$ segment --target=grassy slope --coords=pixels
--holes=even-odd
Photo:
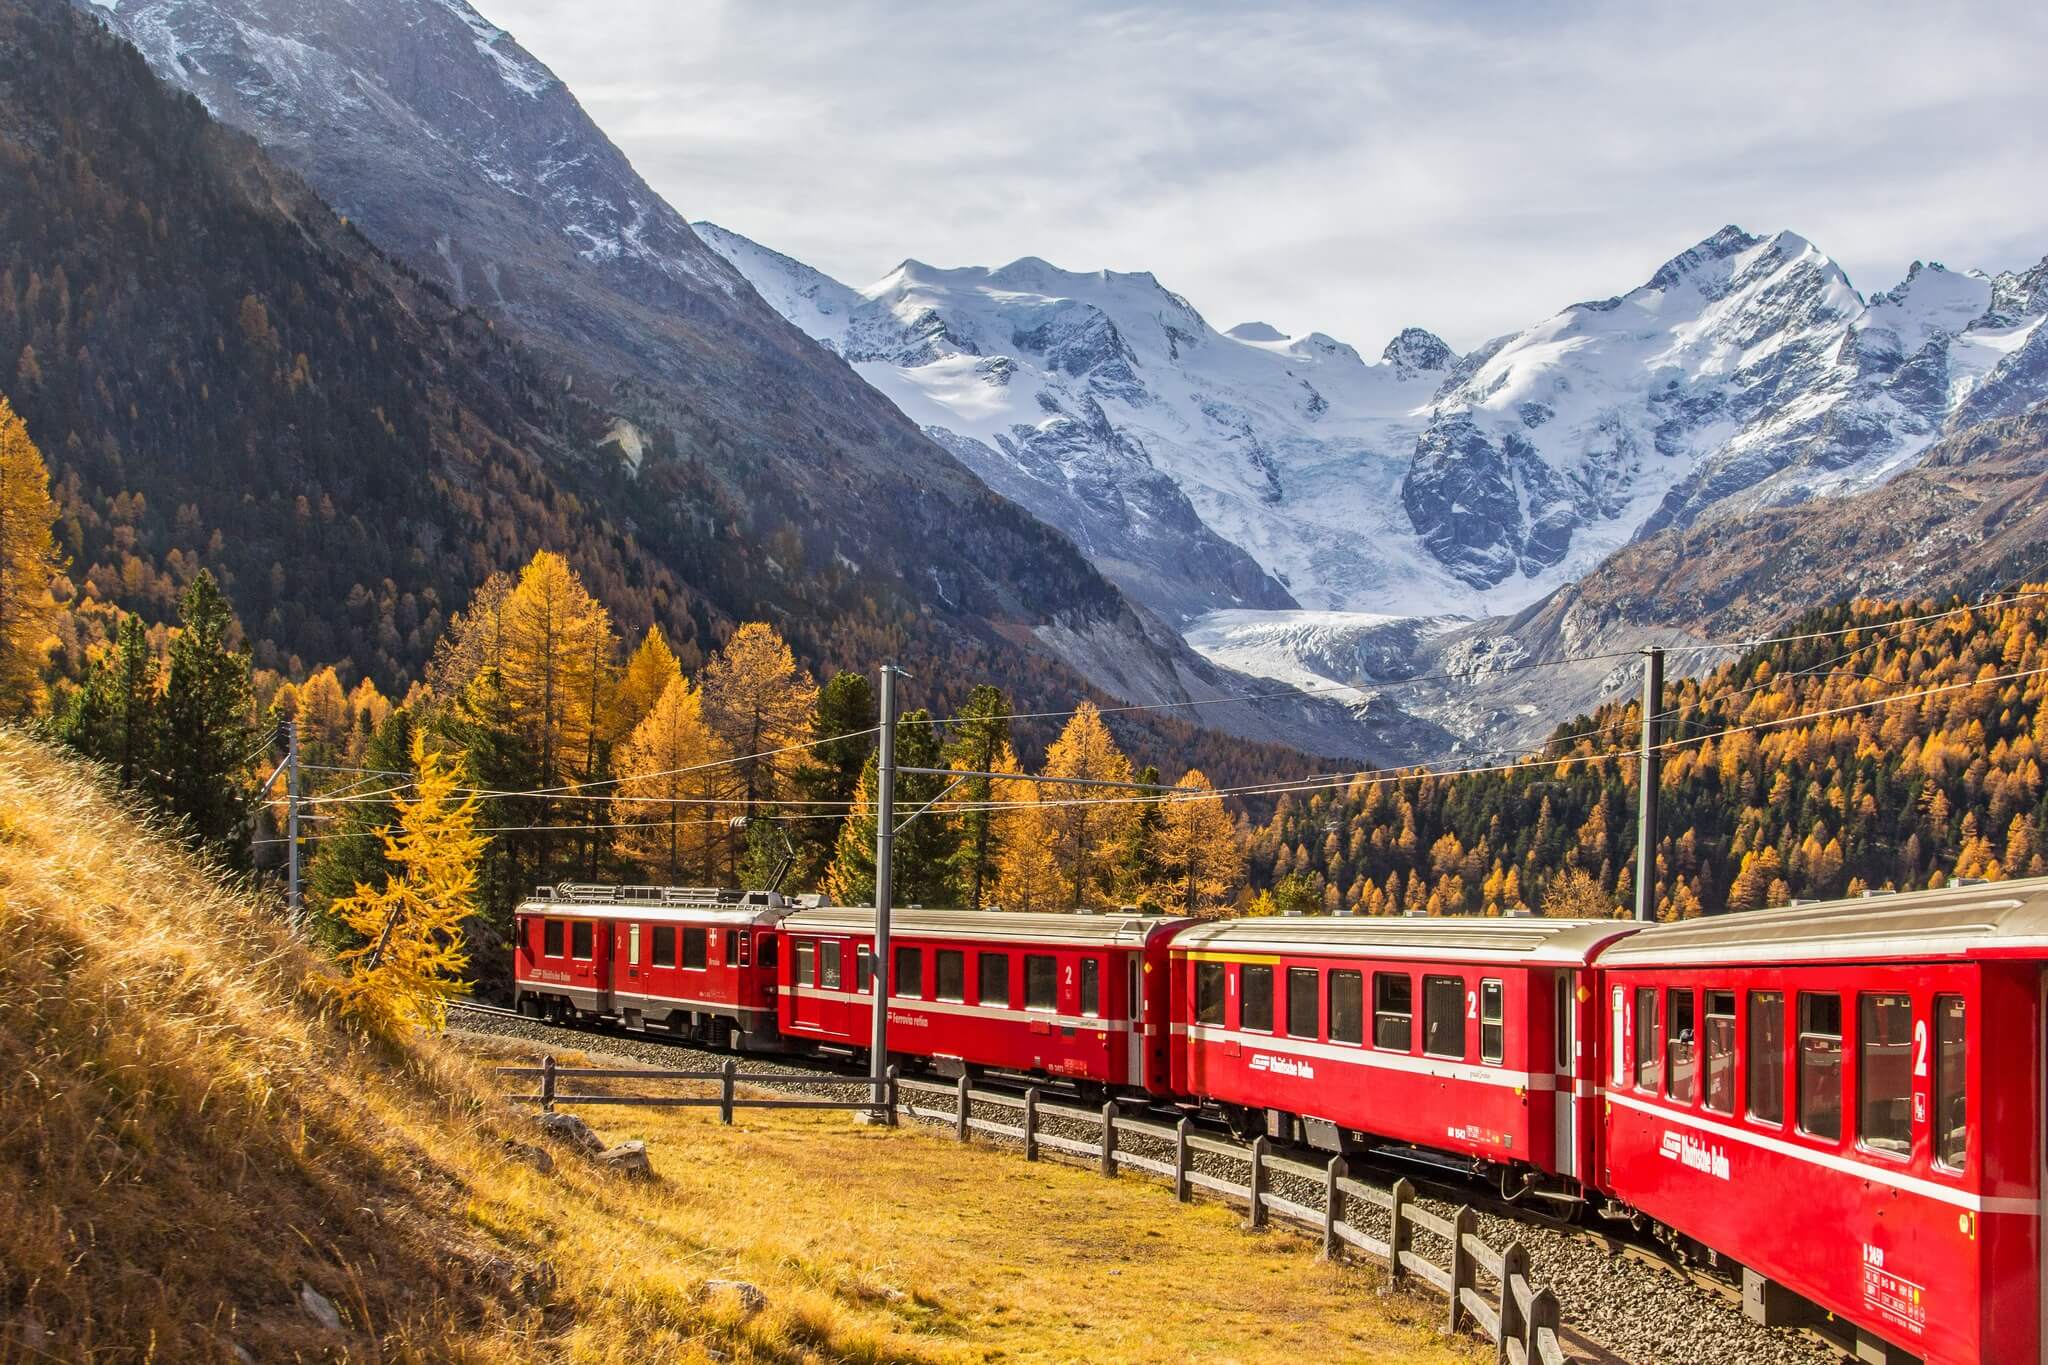
[[[1469,1349],[1437,1345],[1417,1304],[1363,1298],[1371,1272],[1315,1266],[1299,1238],[1244,1238],[1225,1209],[1180,1210],[1161,1188],[955,1146],[934,1136],[860,1129],[840,1115],[765,1116],[724,1131],[701,1115],[607,1116],[616,1136],[646,1135],[664,1180],[654,1188],[611,1180],[562,1152],[555,1176],[536,1173],[505,1144],[530,1137],[525,1119],[501,1106],[477,1065],[448,1042],[380,1049],[340,1028],[305,982],[318,969],[250,898],[228,891],[165,840],[148,835],[78,767],[16,734],[0,731],[0,1230],[0,1359],[231,1360],[238,1345],[255,1359],[688,1360],[1252,1359],[1309,1354],[1354,1359],[1465,1359]],[[302,1282],[330,1297],[349,1324],[340,1336],[321,1331],[295,1302]],[[770,1305],[749,1319],[730,1295],[705,1296],[707,1278],[752,1280]]]

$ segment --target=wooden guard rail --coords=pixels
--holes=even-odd
[[[1352,1179],[1341,1155],[1321,1167],[1273,1155],[1264,1136],[1245,1145],[1194,1132],[1188,1118],[1172,1126],[1122,1115],[1113,1101],[1096,1111],[1046,1103],[1035,1086],[1021,1096],[974,1090],[965,1076],[952,1085],[915,1080],[898,1081],[899,1107],[913,1118],[950,1125],[962,1143],[976,1132],[1020,1141],[1027,1161],[1047,1150],[1094,1161],[1105,1177],[1129,1167],[1168,1179],[1184,1203],[1197,1188],[1245,1203],[1249,1227],[1264,1228],[1272,1214],[1321,1233],[1323,1256],[1336,1260],[1349,1245],[1387,1263],[1394,1287],[1420,1280],[1447,1297],[1447,1332],[1476,1328],[1497,1346],[1497,1360],[1515,1365],[1565,1365],[1567,1359],[1559,1337],[1560,1309],[1554,1292],[1531,1283],[1527,1252],[1518,1242],[1498,1251],[1476,1234],[1477,1214],[1468,1206],[1447,1219],[1415,1204],[1413,1187],[1403,1178],[1387,1191]],[[1322,1184],[1322,1208],[1316,1209],[1272,1192],[1268,1183],[1275,1172]],[[1383,1241],[1347,1221],[1352,1199],[1376,1207],[1388,1216],[1391,1241]],[[1193,1168],[1192,1153],[1203,1152],[1247,1163],[1249,1175],[1242,1184]],[[1041,1131],[1047,1113],[1068,1121],[1097,1124],[1103,1136],[1093,1142]],[[1123,1149],[1118,1135],[1138,1136],[1173,1145],[1171,1162]],[[1419,1227],[1449,1247],[1450,1265],[1441,1267],[1413,1247],[1413,1233]],[[974,1103],[1021,1111],[1021,1123],[1012,1125],[972,1114]],[[950,1104],[920,1104],[918,1095],[946,1096]],[[1480,1271],[1494,1282],[1491,1298],[1479,1287]]]
[[[723,1124],[731,1125],[735,1109],[836,1109],[874,1112],[880,1121],[892,1127],[896,1121],[898,1076],[893,1066],[886,1073],[887,1097],[852,1099],[780,1099],[739,1095],[737,1085],[868,1087],[872,1082],[826,1073],[787,1073],[740,1074],[733,1059],[727,1058],[715,1072],[640,1068],[560,1068],[550,1055],[537,1067],[506,1066],[494,1068],[501,1077],[540,1078],[538,1093],[511,1096],[515,1102],[536,1103],[547,1112],[559,1105],[621,1105],[647,1107],[718,1107]],[[559,1082],[562,1078],[718,1082],[721,1090],[714,1096],[670,1095],[619,1095],[561,1092]]]
[[[823,1073],[740,1074],[731,1058],[714,1071],[558,1067],[550,1056],[538,1067],[498,1067],[504,1077],[540,1078],[539,1092],[511,1097],[550,1110],[559,1105],[620,1105],[719,1108],[722,1123],[731,1124],[736,1108],[868,1110],[892,1127],[901,1111],[916,1119],[949,1125],[962,1143],[977,1132],[1020,1141],[1026,1160],[1036,1161],[1045,1150],[1094,1161],[1104,1177],[1128,1167],[1167,1179],[1184,1203],[1199,1189],[1245,1203],[1250,1228],[1264,1228],[1272,1214],[1321,1233],[1323,1256],[1338,1260],[1347,1245],[1385,1262],[1395,1288],[1420,1279],[1448,1299],[1447,1332],[1475,1327],[1497,1346],[1497,1361],[1517,1365],[1564,1365],[1558,1300],[1551,1290],[1531,1284],[1527,1253],[1518,1242],[1498,1251],[1476,1234],[1477,1214],[1468,1206],[1447,1219],[1415,1204],[1412,1184],[1401,1178],[1388,1191],[1353,1180],[1341,1155],[1321,1167],[1273,1155],[1263,1135],[1247,1146],[1193,1131],[1186,1117],[1172,1126],[1122,1115],[1114,1101],[1097,1111],[1045,1103],[1037,1086],[1017,1095],[973,1090],[966,1075],[952,1085],[899,1078],[896,1067],[888,1068],[884,1099],[776,1099],[738,1095],[737,1085],[867,1087],[867,1080]],[[719,1082],[716,1096],[565,1093],[558,1086],[563,1078]],[[1284,1197],[1268,1188],[1274,1172],[1321,1184],[1324,1198],[1320,1210]],[[1195,1151],[1248,1163],[1248,1179],[1242,1184],[1193,1168]],[[1347,1220],[1352,1199],[1387,1213],[1391,1240],[1378,1239]],[[1072,1122],[1099,1125],[1101,1137],[1092,1142],[1041,1131],[1047,1113]],[[1418,1227],[1449,1247],[1450,1264],[1442,1267],[1413,1248],[1413,1234]],[[1119,1134],[1172,1144],[1171,1162],[1123,1149]],[[974,1103],[1021,1111],[1019,1125],[973,1115]],[[946,1096],[949,1105],[918,1104],[917,1095]],[[1478,1287],[1480,1271],[1494,1282],[1491,1298]]]

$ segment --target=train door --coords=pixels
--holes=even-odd
[[[1142,1084],[1145,1076],[1144,1060],[1147,1037],[1145,1026],[1148,1018],[1145,996],[1145,952],[1141,949],[1125,954],[1128,964],[1128,1008],[1127,1061],[1123,1083],[1133,1085]]]
[[[1564,1177],[1578,1178],[1579,1128],[1581,1117],[1577,1081],[1581,1060],[1578,1045],[1578,1018],[1576,973],[1560,968],[1553,973],[1554,1051],[1553,1065],[1555,1092],[1553,1096],[1555,1170]],[[1532,1071],[1542,1059],[1532,1058]]]
[[[791,1015],[794,1026],[816,1030],[825,1026],[823,1002],[816,993],[817,977],[818,940],[797,938],[792,944]]]

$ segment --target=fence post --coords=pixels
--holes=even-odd
[[[1528,1268],[1528,1256],[1522,1245],[1516,1241],[1504,1250],[1500,1288],[1499,1317],[1500,1332],[1497,1344],[1497,1362],[1509,1361],[1508,1341],[1521,1341],[1525,1334],[1525,1323],[1519,1300],[1514,1291],[1514,1282],[1518,1277],[1526,1279]]]
[[[1463,1290],[1476,1287],[1474,1260],[1465,1244],[1465,1237],[1476,1235],[1477,1219],[1475,1211],[1469,1206],[1463,1206],[1454,1215],[1450,1267],[1450,1299],[1446,1332],[1453,1335],[1458,1333],[1466,1316],[1461,1297]]]
[[[1538,1339],[1545,1330],[1555,1335],[1559,1325],[1560,1306],[1555,1294],[1548,1287],[1537,1290],[1533,1295],[1526,1325],[1525,1358],[1534,1365],[1541,1360],[1538,1351]]]
[[[1345,1211],[1346,1197],[1339,1185],[1339,1181],[1348,1174],[1348,1164],[1342,1155],[1336,1155],[1331,1158],[1326,1169],[1322,1259],[1333,1261],[1342,1259],[1342,1244],[1336,1232]]]
[[[883,1118],[883,1125],[893,1127],[898,1126],[898,1067],[892,1064],[886,1071],[886,1091]]]
[[[1402,1252],[1408,1248],[1412,1231],[1407,1215],[1408,1207],[1414,1196],[1413,1186],[1406,1178],[1396,1180],[1391,1190],[1389,1249],[1390,1274],[1389,1289],[1399,1288],[1404,1284],[1407,1272],[1402,1263]]]
[[[552,1112],[556,1090],[556,1063],[553,1055],[548,1055],[543,1058],[542,1069],[541,1108],[545,1112]]]
[[[721,1123],[729,1127],[733,1122],[735,1102],[735,1075],[736,1067],[733,1059],[727,1058],[721,1064]]]
[[[1183,1116],[1176,1125],[1175,1160],[1175,1194],[1178,1202],[1189,1202],[1192,1196],[1192,1186],[1189,1178],[1190,1162],[1190,1146],[1189,1139],[1191,1120]]]
[[[1104,1103],[1102,1114],[1103,1132],[1101,1147],[1101,1175],[1114,1178],[1117,1173],[1116,1159],[1117,1139],[1115,1124],[1118,1108],[1113,1100]]]
[[[1265,1161],[1267,1150],[1267,1140],[1263,1134],[1253,1140],[1250,1149],[1249,1200],[1249,1228],[1260,1229],[1266,1226],[1267,1219],[1264,1198],[1267,1175]]]
[[[1024,1156],[1027,1161],[1036,1161],[1040,1158],[1037,1138],[1039,1090],[1036,1086],[1027,1088],[1024,1098],[1023,1120],[1024,1136]]]
[[[956,1132],[957,1140],[962,1143],[968,1142],[970,1133],[970,1080],[964,1070],[958,1081],[957,1091]]]

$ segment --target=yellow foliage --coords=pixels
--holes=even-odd
[[[336,901],[331,910],[365,940],[339,956],[347,974],[332,987],[342,1006],[375,1031],[393,1037],[410,1026],[443,1027],[447,1000],[469,990],[461,975],[468,964],[461,923],[474,909],[478,859],[487,840],[473,831],[477,797],[455,798],[461,773],[415,734],[411,754],[418,773],[412,799],[394,798],[399,833],[382,832],[386,857],[395,870],[382,891],[359,883],[355,894]]]
[[[51,595],[51,585],[64,566],[51,537],[57,509],[50,495],[47,469],[25,426],[4,397],[0,395],[0,715],[19,717],[31,713],[43,699],[41,672],[53,643],[57,607]]]
[[[1153,839],[1160,871],[1150,890],[1155,900],[1171,914],[1205,916],[1221,913],[1244,873],[1245,855],[1242,836],[1220,798],[1212,796],[1176,796],[1159,806],[1159,826]],[[1176,785],[1178,792],[1211,793],[1214,787],[1200,770],[1189,770]]]
[[[788,790],[806,757],[792,748],[811,739],[818,689],[810,674],[798,666],[788,645],[769,624],[754,622],[742,625],[704,667],[699,677],[704,721],[732,755],[740,757],[762,755],[738,766],[744,796],[750,799],[777,797]]]
[[[724,822],[710,800],[720,795],[724,780],[722,769],[707,767],[726,756],[722,745],[703,722],[701,697],[678,671],[614,756],[614,769],[619,779],[610,808],[612,821],[624,827],[618,833],[619,852],[658,878],[677,883],[686,873],[703,882],[714,881]]]
[[[1102,800],[1117,793],[1090,786],[1049,783],[1040,785],[1040,811],[1065,883],[1062,908],[1073,909],[1112,901],[1112,856],[1138,818],[1137,807],[1127,802]],[[1130,781],[1132,771],[1093,704],[1083,701],[1048,752],[1044,776],[1107,781]]]

